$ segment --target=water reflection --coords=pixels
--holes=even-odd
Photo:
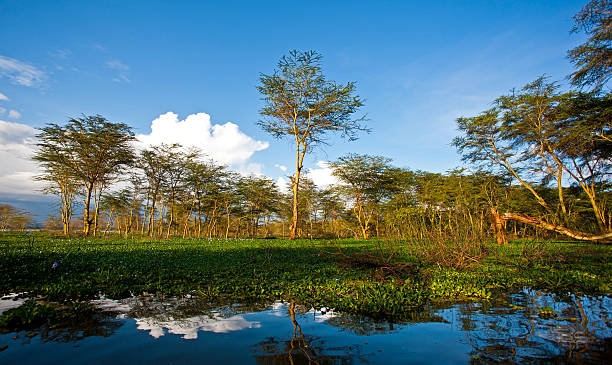
[[[0,314],[8,310],[21,306],[26,300],[23,293],[11,293],[11,294],[0,297]]]
[[[201,360],[201,353],[207,353],[207,362],[253,362],[263,364],[317,364],[442,362],[482,363],[499,362],[537,363],[560,362],[579,362],[612,363],[612,325],[611,321],[612,301],[611,297],[561,296],[525,289],[520,292],[483,303],[452,303],[432,305],[410,314],[408,322],[392,323],[328,310],[319,311],[290,302],[277,302],[270,304],[230,304],[211,303],[197,298],[166,298],[149,295],[116,301],[102,298],[92,303],[100,309],[94,316],[58,326],[43,326],[32,339],[27,333],[0,335],[0,345],[10,345],[0,356],[3,363],[36,363],[36,357],[29,355],[41,351],[56,355],[59,363],[79,362],[66,355],[76,352],[85,357],[81,362],[108,362],[132,357],[135,362],[163,362],[188,363]],[[73,345],[62,350],[59,344],[79,343],[83,350],[76,350]]]
[[[80,341],[91,336],[108,337],[112,336],[124,323],[115,319],[96,316],[91,318],[82,318],[77,321],[63,323],[58,326],[43,326],[37,333],[41,342],[54,342],[71,343]],[[29,342],[31,339],[27,336],[23,336],[23,342]]]
[[[69,343],[77,342],[92,336],[109,337],[113,335],[124,323],[111,315],[100,312],[95,313],[85,313],[76,317],[71,317],[64,319],[57,323],[47,323],[32,331],[24,331],[23,333],[11,334],[14,341],[18,341],[23,345],[31,343],[36,336],[36,341],[44,343],[50,342]],[[26,297],[13,294],[0,298],[0,313],[5,312],[11,309],[17,308],[26,302]]]
[[[253,310],[253,307],[235,306],[226,306],[216,307],[206,302],[200,302],[196,299],[181,298],[183,299],[171,298],[163,300],[152,296],[141,296],[118,301],[103,299],[92,302],[103,311],[119,313],[117,317],[134,319],[138,330],[147,331],[153,338],[160,338],[167,333],[179,335],[184,339],[198,339],[198,332],[227,333],[252,328],[261,328],[261,323],[257,321],[249,321],[237,314],[239,310]]]
[[[483,304],[475,303],[456,305],[450,309],[442,310],[441,315],[447,319],[458,321],[458,326],[472,347],[471,354],[475,362],[504,361],[516,362],[557,360],[562,359],[574,361],[597,360],[602,358],[602,346],[609,346],[609,340],[612,336],[610,313],[612,302],[610,297],[581,297],[573,295],[558,296],[529,289],[525,289],[500,301]]]
[[[296,318],[296,311],[303,314],[308,313],[312,313],[314,322],[329,321],[339,317],[333,312],[325,312],[318,316],[315,310],[304,311],[303,307],[296,306],[295,302],[291,301],[289,305],[287,318],[288,316],[293,327],[292,336],[290,340],[285,340],[273,337],[270,337],[263,341],[254,345],[255,359],[258,364],[276,364],[280,365],[287,364],[348,364],[360,357],[360,346],[348,346],[334,349],[326,347],[324,342],[321,338],[304,335],[301,327]],[[275,310],[286,306],[281,303],[275,303]]]

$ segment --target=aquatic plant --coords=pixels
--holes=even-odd
[[[488,245],[478,264],[459,268],[442,266],[415,255],[400,242],[385,243],[359,240],[255,240],[192,239],[154,240],[139,238],[81,238],[61,239],[40,235],[32,245],[18,234],[3,233],[0,237],[0,293],[25,292],[54,301],[79,301],[96,298],[102,293],[110,298],[123,298],[142,293],[150,293],[162,296],[197,296],[210,301],[261,302],[282,299],[317,307],[327,307],[347,312],[387,318],[400,318],[415,308],[431,301],[468,300],[487,300],[497,293],[528,287],[543,289],[553,292],[601,295],[610,293],[612,278],[609,247],[596,247],[573,243],[559,243],[540,247],[545,253],[534,256],[526,266],[523,251],[528,245],[519,240],[506,246]],[[349,264],[336,254],[339,246],[345,256],[371,260],[366,264]],[[382,264],[376,262],[375,257],[383,257]],[[564,257],[560,261],[549,258]]]

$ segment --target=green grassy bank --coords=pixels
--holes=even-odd
[[[0,293],[27,292],[33,296],[43,296],[53,301],[84,300],[102,294],[112,298],[120,298],[145,292],[163,295],[197,295],[213,301],[245,302],[249,301],[294,300],[305,305],[333,307],[337,310],[388,318],[400,318],[411,309],[431,301],[486,299],[501,291],[511,291],[526,286],[554,292],[596,295],[605,295],[611,292],[612,280],[611,247],[579,243],[548,242],[536,245],[532,242],[514,242],[504,247],[485,245],[484,255],[467,267],[459,269],[439,264],[408,252],[403,242],[306,240],[290,241],[278,239],[258,240],[163,240],[108,238],[54,238],[38,233],[31,235],[0,233]],[[369,260],[350,260],[351,256]]]

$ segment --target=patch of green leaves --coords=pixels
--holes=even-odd
[[[374,267],[346,267],[332,254],[340,247],[344,253],[375,255],[386,248],[379,242],[348,240],[333,241],[319,240],[207,240],[179,239],[163,240],[108,238],[52,238],[42,234],[32,243],[18,234],[0,233],[0,294],[24,292],[56,301],[81,301],[94,298],[101,294],[118,299],[146,292],[169,296],[196,295],[215,301],[220,300],[242,303],[292,299],[302,304],[383,318],[401,318],[417,307],[432,301],[465,300],[487,300],[498,292],[530,287],[556,292],[598,295],[611,293],[612,267],[609,259],[611,247],[594,247],[583,244],[563,243],[537,245],[538,255],[530,255],[525,265],[526,250],[534,248],[532,244],[514,242],[505,247],[487,246],[487,255],[476,266],[460,269],[423,263],[402,251],[401,242],[393,242],[394,260],[415,263],[416,272],[384,276]],[[33,316],[25,321],[35,322],[40,317]]]

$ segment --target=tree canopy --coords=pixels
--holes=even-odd
[[[43,127],[38,135],[37,151],[34,158],[40,163],[44,170],[45,179],[60,185],[60,189],[65,189],[64,183],[60,182],[64,175],[68,178],[79,182],[84,191],[84,233],[88,235],[97,230],[97,223],[99,203],[102,192],[108,185],[122,170],[133,161],[134,155],[130,142],[134,139],[131,127],[123,123],[116,123],[110,122],[100,115],[94,115],[71,119],[64,126],[54,123],[50,123]],[[95,211],[92,218],[90,210],[92,195],[95,201]]]
[[[586,88],[590,87],[596,90],[601,89],[612,76],[612,1],[608,0],[592,0],[585,5],[574,17],[575,24],[573,30],[575,32],[583,31],[588,37],[586,42],[574,48],[568,52],[568,56],[571,61],[575,65],[576,69],[570,76],[572,83],[576,86]]]
[[[601,137],[609,135],[612,106],[609,95],[584,94],[577,92],[560,93],[556,84],[541,77],[520,90],[496,99],[492,108],[475,117],[456,119],[461,136],[454,139],[453,143],[463,155],[464,160],[484,166],[499,168],[520,183],[546,211],[546,215],[540,219],[537,224],[550,224],[574,238],[595,239],[601,236],[564,230],[571,219],[571,213],[564,200],[564,185],[569,181],[579,186],[587,196],[599,231],[605,233],[611,230],[606,190],[609,183],[610,160],[612,149],[610,141]],[[537,190],[533,180],[538,177],[545,186],[553,181],[557,191],[557,198],[554,205]],[[508,218],[518,218],[509,214]]]

